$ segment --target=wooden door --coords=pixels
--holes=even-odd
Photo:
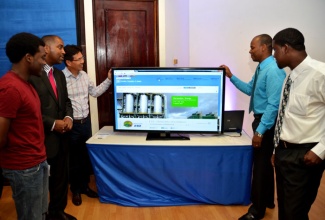
[[[108,70],[112,67],[134,67],[159,66],[158,45],[158,24],[157,20],[158,16],[157,10],[158,0],[137,1],[101,0],[94,0],[94,20],[95,42],[96,66],[96,77],[98,84],[106,79]],[[98,98],[98,106],[99,126],[100,128],[107,125],[113,125],[113,97],[112,90],[113,86],[111,86],[108,91]]]

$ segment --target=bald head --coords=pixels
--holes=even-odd
[[[55,35],[45,35],[47,36],[43,36],[42,39],[44,41],[45,45],[45,49],[47,53],[46,58],[46,62],[49,66],[53,66],[53,65],[62,63],[62,62],[64,58],[65,51],[64,50],[64,43],[62,39],[59,36]]]
[[[265,34],[260,34],[262,35],[255,36],[252,40],[250,45],[250,49],[251,48],[249,52],[251,55],[252,60],[256,62],[261,62],[268,57],[272,55],[272,39],[269,35]]]
[[[272,55],[272,40],[271,36],[270,36],[266,34],[262,34],[255,37],[256,38],[259,40],[260,44],[261,45],[265,44],[266,48],[270,55],[271,53]]]

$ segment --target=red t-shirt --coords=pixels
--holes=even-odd
[[[0,148],[0,167],[15,170],[23,170],[34,166],[46,160],[46,153],[44,141],[44,131],[43,127],[40,101],[37,93],[30,83],[23,80],[14,73],[9,70],[0,80],[0,117],[8,118],[11,119],[10,127],[8,133],[6,146]]]

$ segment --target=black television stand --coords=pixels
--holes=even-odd
[[[146,139],[147,141],[164,140],[190,140],[190,138],[188,134],[178,133],[162,132],[163,133],[155,132],[148,132]]]

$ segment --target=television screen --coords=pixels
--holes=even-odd
[[[151,68],[146,67],[142,68],[112,68],[112,73],[114,100],[114,131],[125,131],[148,132],[147,140],[156,139],[188,139],[187,134],[192,133],[222,133],[223,126],[222,126],[224,106],[225,76],[225,70],[221,68],[169,68],[155,67]]]

